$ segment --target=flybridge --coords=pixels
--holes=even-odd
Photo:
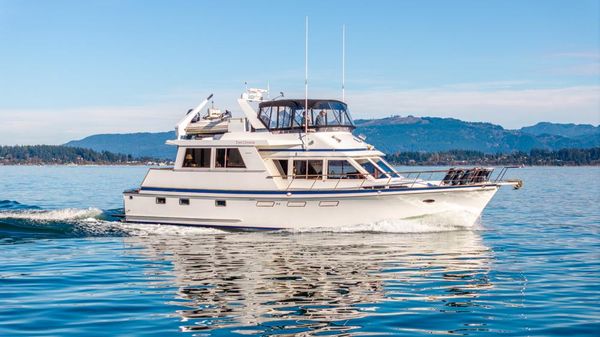
[[[230,132],[248,131],[270,131],[275,133],[298,132],[319,132],[336,131],[351,132],[355,127],[346,103],[332,99],[293,99],[265,100],[264,95],[269,91],[252,88],[243,93],[238,101],[245,115],[245,118],[233,118],[228,110],[224,112],[214,107],[209,107],[206,113],[202,112],[212,98],[212,93],[194,109],[190,110],[180,121],[176,127],[177,139],[191,139]],[[251,106],[250,102],[258,104],[258,111]]]
[[[351,131],[355,128],[351,116],[345,103],[337,100],[326,100],[312,99],[308,100],[294,99],[285,99],[265,102],[261,102],[259,105],[258,117],[265,127],[271,131],[303,131],[306,125],[308,129],[316,131]],[[309,109],[304,109],[306,105]]]

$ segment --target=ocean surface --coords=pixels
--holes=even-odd
[[[520,191],[504,187],[491,202],[475,230],[446,226],[442,223],[414,224],[403,222],[344,228],[337,231],[286,232],[230,232],[199,228],[120,224],[114,216],[122,211],[121,191],[138,185],[146,173],[146,167],[0,167],[0,336],[229,336],[233,335],[364,336],[498,335],[509,336],[597,336],[600,330],[600,167],[563,168],[526,168],[513,170],[508,176],[524,179],[525,185]]]

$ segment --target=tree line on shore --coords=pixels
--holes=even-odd
[[[440,152],[400,152],[386,155],[387,160],[397,165],[446,165],[450,166],[455,165],[515,165],[538,166],[568,166],[591,165],[600,165],[600,147],[585,149],[563,149],[554,151],[539,149],[534,149],[528,152],[515,152],[509,153],[487,154],[478,151],[462,150],[455,150]]]
[[[40,165],[45,164],[108,164],[127,164],[136,161],[142,161],[146,158],[134,158],[130,155],[122,154],[117,154],[106,151],[99,152],[89,149],[76,147],[47,145],[30,145],[20,146],[0,146],[0,164],[7,164],[11,165],[20,164]]]
[[[479,151],[463,150],[455,150],[440,152],[400,152],[386,155],[387,160],[396,165],[483,165],[522,165],[533,166],[600,165],[600,147],[585,149],[563,149],[555,151],[547,150],[532,150],[528,152],[517,152],[502,154],[487,154]],[[55,145],[27,145],[25,146],[0,146],[0,164],[8,165],[79,164],[137,164],[151,162],[161,162],[161,160],[146,157],[136,158],[131,155],[113,153],[106,151],[100,152],[85,148]]]

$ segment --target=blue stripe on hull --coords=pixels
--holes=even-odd
[[[194,193],[217,194],[247,194],[270,195],[287,195],[287,193],[294,195],[328,194],[354,194],[358,193],[362,194],[367,193],[390,193],[410,191],[445,190],[474,187],[479,187],[477,188],[496,186],[496,184],[488,184],[490,185],[472,186],[446,186],[442,187],[438,186],[417,188],[368,189],[352,190],[341,190],[319,191],[310,191],[306,190],[294,191],[264,190],[224,190],[202,189],[171,188],[155,187],[141,187],[140,190],[145,191],[178,192]]]

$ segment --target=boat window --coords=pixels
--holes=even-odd
[[[280,128],[290,128],[291,126],[292,115],[293,111],[289,107],[285,107],[281,106],[283,107],[278,107],[277,122],[277,127]]]
[[[228,148],[226,149],[217,149],[215,163],[215,167],[220,168],[225,168],[223,167],[232,168],[246,168],[244,161],[238,148]]]
[[[294,110],[294,115],[292,123],[292,128],[295,128],[304,127],[304,110],[296,110],[295,112]],[[310,115],[309,117],[309,122],[310,120]]]
[[[261,109],[258,116],[265,126],[270,126],[271,118],[271,107],[269,107],[267,108]]]
[[[399,177],[401,176],[397,173],[395,171],[391,166],[391,165],[381,158],[372,158],[373,161],[382,169],[389,175],[393,177]]]
[[[155,201],[157,205],[158,204],[166,204],[166,198],[162,197],[156,197]]]
[[[215,200],[215,206],[218,207],[226,207],[226,200]]]
[[[352,120],[345,104],[339,102],[331,101],[323,101],[315,104],[313,110],[315,111],[313,120],[314,122],[312,125],[316,127],[339,126],[353,126]]]
[[[186,198],[180,198],[179,200],[179,204],[182,205],[190,205],[190,200]]]
[[[305,109],[307,112],[307,127],[318,130],[332,127],[337,128],[341,127],[353,129],[354,125],[352,119],[345,103],[334,100],[302,100],[280,100],[260,103],[258,113],[258,117],[265,126],[270,130],[300,130],[304,127],[305,121]],[[308,109],[304,108],[308,102]]]
[[[286,159],[283,159],[279,160],[273,160],[274,163],[278,171],[280,177],[284,179],[287,179],[288,165],[288,160]]]
[[[376,179],[383,178],[387,178],[387,175],[371,162],[370,160],[366,159],[357,159],[356,162],[360,164],[366,171]]]
[[[210,164],[211,148],[188,148],[186,150],[183,165],[183,167],[192,167],[209,168]]]
[[[363,178],[363,176],[351,163],[346,160],[329,160],[328,163],[328,179],[356,179]]]
[[[321,179],[323,174],[323,160],[294,160],[293,169],[293,173],[295,178],[304,179]]]

